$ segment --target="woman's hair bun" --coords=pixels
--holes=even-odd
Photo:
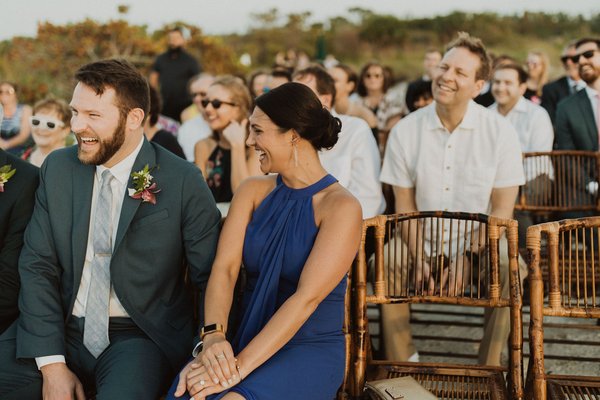
[[[312,142],[317,150],[330,149],[337,143],[342,126],[340,119],[334,116],[324,107],[322,113],[323,119],[322,128],[319,136]]]

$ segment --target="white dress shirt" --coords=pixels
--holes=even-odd
[[[340,118],[342,126],[338,141],[332,149],[320,151],[319,156],[324,168],[338,180],[340,184],[356,197],[361,205],[364,219],[382,213],[385,209],[385,201],[382,193],[381,184],[378,179],[380,171],[380,159],[378,147],[371,130],[366,122],[360,118],[344,115],[339,115],[333,112],[336,117]]]
[[[598,111],[598,97],[600,93],[594,89],[586,85],[585,89],[586,91],[591,104],[592,110],[593,110],[594,120],[595,120],[597,124],[599,120]],[[599,130],[600,132],[600,127],[597,127]]]
[[[95,207],[99,194],[102,173],[108,168],[98,164],[94,177],[89,230],[84,264],[80,283],[72,314],[77,317],[85,317],[85,313],[88,293],[91,282],[91,264],[94,257],[93,242],[93,223],[95,216]],[[112,195],[111,221],[112,229],[112,246],[114,246],[122,206],[133,165],[142,146],[144,139],[142,139],[135,150],[123,160],[109,169],[114,177],[111,183]],[[123,307],[115,293],[111,284],[109,303],[109,317],[129,317],[128,313]],[[36,358],[36,363],[39,369],[48,364],[59,362],[65,363],[65,359],[64,355],[52,355]]]
[[[515,105],[506,116],[516,130],[518,134],[522,152],[541,152],[552,151],[554,136],[554,132],[551,120],[546,110],[542,107],[522,97],[521,97]],[[526,181],[532,180],[543,172],[548,174],[551,179],[553,176],[553,171],[550,159],[546,157],[546,161],[532,158],[527,159],[525,165]],[[489,107],[491,110],[498,111],[498,105],[495,103]]]
[[[199,141],[208,137],[213,133],[208,123],[204,119],[202,115],[198,115],[193,118],[183,123],[179,129],[177,139],[184,153],[187,160],[193,162],[195,157],[194,152],[195,144]]]
[[[435,110],[435,102],[410,114],[398,122],[391,131],[387,145],[381,175],[381,181],[402,188],[415,188],[415,200],[418,211],[434,211],[439,210],[489,214],[491,210],[491,194],[493,189],[522,185],[524,181],[520,144],[517,133],[508,120],[470,100],[462,121],[456,129],[451,133],[443,126]]]

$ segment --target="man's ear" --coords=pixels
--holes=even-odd
[[[333,107],[332,100],[332,95],[330,94],[319,94],[318,96],[323,106],[327,108],[329,111]]]
[[[127,127],[131,130],[135,130],[143,126],[144,119],[145,115],[144,111],[140,108],[135,108],[131,110],[130,110],[127,116],[127,124],[126,122]]]
[[[476,82],[475,87],[474,89],[471,97],[474,98],[478,96],[481,92],[482,88],[483,88],[486,81],[482,79],[478,79]]]

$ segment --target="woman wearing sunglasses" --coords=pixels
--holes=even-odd
[[[228,217],[225,221],[207,287],[204,306],[204,326],[201,331],[202,344],[193,352],[195,359],[184,368],[170,390],[167,400],[183,399],[238,400],[332,400],[343,380],[345,365],[345,341],[342,331],[347,274],[358,248],[361,230],[362,214],[359,202],[326,171],[320,161],[317,151],[335,146],[342,123],[326,109],[308,86],[298,83],[286,83],[258,97],[250,122],[250,131],[247,143],[259,153],[261,171],[269,175],[251,178],[242,183],[234,197]],[[236,283],[243,261],[247,278],[241,302],[241,321],[235,333],[227,325]]]
[[[50,153],[55,150],[65,147],[70,133],[70,122],[72,114],[69,106],[62,100],[49,98],[41,101],[35,104],[33,110],[33,115],[30,120],[32,136],[36,146],[29,149],[24,152],[22,158],[39,167]]]
[[[377,118],[377,127],[378,133],[376,136],[377,141],[381,150],[384,148],[388,133],[395,123],[401,118],[404,108],[402,99],[396,98],[394,92],[389,90],[393,82],[393,78],[390,69],[376,62],[369,62],[362,68],[359,79],[356,94],[351,97],[351,100],[358,101],[372,111]]]
[[[239,78],[229,76],[225,76],[218,79],[208,88],[206,97],[202,101],[203,115],[213,132],[212,136],[195,143],[195,164],[201,169],[216,202],[230,202],[236,189],[245,178],[260,174],[259,164],[256,154],[247,147],[245,143],[247,135],[247,120],[252,104],[252,99],[247,88]]]
[[[17,90],[17,85],[6,81],[0,83],[0,103],[4,110],[4,119],[1,124],[0,129],[0,148],[14,155],[20,156],[26,149],[32,145],[30,137],[30,129],[29,120],[31,116],[31,107],[27,105],[18,103]]]

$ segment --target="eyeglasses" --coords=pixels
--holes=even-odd
[[[365,73],[365,77],[370,79],[371,78],[378,79],[382,77],[382,75],[380,74],[371,74],[367,73],[366,75]]]
[[[207,93],[205,91],[201,91],[199,92],[193,92],[191,93],[191,97],[194,98],[198,96],[202,97],[202,98],[206,96]]]
[[[32,116],[30,119],[32,126],[44,128],[51,130],[64,127],[64,123],[63,122],[51,117],[41,116]]]
[[[211,100],[207,99],[203,99],[201,102],[202,106],[205,108],[207,107],[209,103],[211,104],[214,109],[218,109],[224,104],[232,106],[236,106],[236,104],[231,102],[228,102],[217,99],[213,99]]]
[[[587,59],[591,59],[598,50],[593,49],[595,50],[589,50],[573,56],[566,56],[560,57],[564,64],[565,61],[569,59],[574,63],[578,63],[581,56],[582,56]]]
[[[7,94],[14,94],[15,92],[16,91],[12,88],[7,88],[9,89],[1,90],[0,91],[0,95]]]

